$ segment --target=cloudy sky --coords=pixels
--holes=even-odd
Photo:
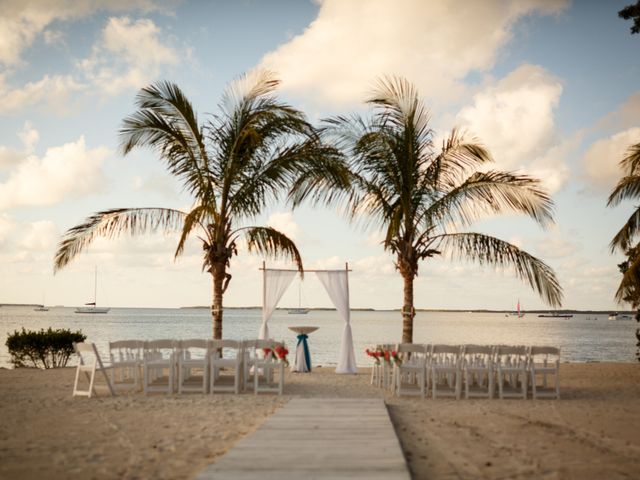
[[[157,206],[188,208],[190,200],[151,152],[138,151],[124,158],[117,151],[117,131],[123,118],[133,112],[136,90],[161,78],[175,81],[184,89],[200,113],[215,112],[224,86],[238,75],[259,66],[275,70],[283,81],[279,96],[306,112],[314,122],[328,115],[363,110],[362,102],[378,75],[401,74],[416,84],[432,112],[432,126],[440,135],[454,127],[461,127],[490,147],[500,168],[539,176],[554,197],[557,223],[545,231],[526,218],[507,216],[483,220],[472,228],[513,242],[549,263],[556,270],[565,292],[564,308],[613,309],[620,257],[609,254],[608,243],[634,206],[630,204],[607,210],[606,197],[620,175],[617,164],[630,144],[640,142],[640,35],[630,36],[630,23],[617,18],[617,12],[632,0],[612,1],[515,0],[451,1],[403,0],[158,1],[148,0],[0,0],[0,224],[0,303],[38,303],[76,305],[92,300],[94,265],[100,269],[98,303],[111,306],[164,307],[211,304],[211,277],[201,272],[201,255],[195,241],[178,261],[172,260],[177,237],[159,235],[97,242],[83,255],[54,277],[52,257],[62,234],[93,212],[106,208]],[[390,257],[381,250],[379,233],[349,226],[336,211],[305,208],[292,212],[285,204],[275,204],[257,220],[287,232],[297,242],[307,268],[351,266],[351,294],[353,307],[399,308],[403,286]],[[423,263],[416,284],[417,308],[512,308],[519,298],[524,308],[543,308],[544,304],[509,272],[439,259]],[[227,306],[259,305],[261,297],[260,257],[242,254],[231,263],[233,279],[224,300]],[[302,287],[305,304],[318,306],[330,304],[318,281],[310,276]],[[285,296],[284,305],[298,303],[295,287]]]

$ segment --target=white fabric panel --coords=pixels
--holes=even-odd
[[[295,271],[271,270],[264,270],[264,294],[262,314],[262,322],[259,334],[259,339],[269,339],[268,321],[272,315],[278,303],[285,292],[292,282],[297,272]]]
[[[306,364],[304,352],[304,348],[302,343],[297,345],[296,350],[295,360],[291,368],[291,372],[307,372],[309,371]]]
[[[345,321],[336,373],[345,374],[353,374],[357,373],[357,367],[350,323],[349,288],[348,287],[348,272],[346,271],[324,271],[316,272],[317,276],[325,288],[328,294],[341,316]]]

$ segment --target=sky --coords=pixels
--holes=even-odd
[[[431,122],[438,139],[455,127],[488,146],[496,160],[495,167],[539,177],[555,201],[555,223],[544,230],[528,218],[512,215],[483,219],[469,228],[510,241],[545,261],[554,269],[564,290],[564,309],[620,309],[613,299],[620,277],[616,266],[623,256],[611,254],[608,243],[635,207],[630,203],[607,209],[606,200],[621,173],[617,165],[629,146],[640,141],[640,35],[630,35],[631,23],[618,18],[617,12],[632,0],[614,1],[522,0],[444,1],[410,0],[153,1],[147,0],[0,0],[0,197],[0,303],[40,303],[73,306],[93,301],[93,269],[99,268],[98,304],[116,307],[174,307],[211,304],[211,275],[202,271],[201,250],[195,239],[175,261],[176,236],[158,234],[98,241],[55,276],[52,259],[63,233],[96,211],[119,207],[167,207],[189,209],[192,200],[151,151],[137,150],[125,157],[118,150],[118,130],[124,117],[132,113],[137,90],[161,79],[178,83],[201,116],[215,112],[225,87],[241,74],[260,67],[274,70],[282,82],[277,95],[306,113],[313,123],[329,116],[352,112],[369,113],[363,103],[377,77],[398,74],[414,83],[431,112]],[[350,268],[351,307],[393,309],[402,305],[402,282],[390,255],[382,249],[380,233],[349,224],[336,209],[302,207],[294,211],[282,202],[271,205],[252,224],[269,224],[294,238],[307,268]],[[543,301],[510,271],[437,257],[422,263],[415,284],[416,308],[513,309],[519,299],[523,309],[547,308]],[[224,301],[225,307],[261,304],[263,258],[241,249],[231,264],[232,279]],[[305,306],[327,306],[331,303],[314,275],[306,275],[301,295]],[[280,303],[292,307],[299,302],[295,284]],[[266,259],[268,266],[289,266]]]

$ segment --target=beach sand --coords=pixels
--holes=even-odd
[[[472,400],[397,398],[369,384],[368,369],[362,369],[359,375],[336,375],[331,368],[317,368],[310,374],[287,374],[284,397],[269,394],[163,395],[124,394],[117,397],[71,398],[74,368],[43,371],[34,369],[0,370],[0,479],[139,478],[175,479],[192,477],[229,449],[241,438],[257,429],[266,418],[293,396],[316,397],[385,398],[413,477],[419,479],[505,479],[591,479],[638,478],[640,467],[640,364],[563,364],[561,368],[562,400]]]

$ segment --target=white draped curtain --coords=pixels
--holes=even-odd
[[[278,303],[285,292],[292,282],[297,272],[289,270],[264,270],[263,297],[262,322],[259,334],[259,339],[268,339],[269,335],[268,322],[272,315]]]
[[[348,286],[348,270],[342,271],[320,271],[316,272],[317,276],[325,288],[329,296],[336,307],[338,312],[345,322],[341,343],[341,345],[336,373],[343,374],[353,374],[357,373],[357,368],[350,321],[349,289]]]

